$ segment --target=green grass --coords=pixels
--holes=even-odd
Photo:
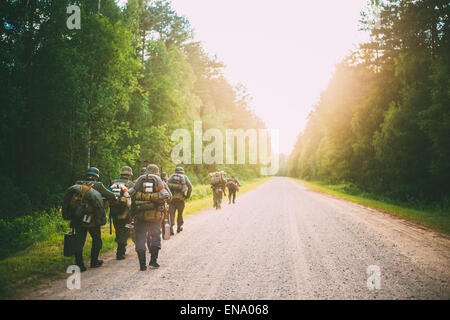
[[[6,299],[20,297],[21,292],[32,286],[51,280],[64,278],[68,276],[65,271],[68,266],[74,263],[74,258],[67,258],[63,256],[63,235],[68,230],[68,223],[62,220],[59,215],[50,216],[58,223],[55,222],[56,227],[49,229],[37,230],[36,225],[40,226],[42,218],[38,218],[39,224],[27,223],[27,232],[23,234],[22,238],[27,239],[26,244],[26,248],[11,254],[0,260],[0,299]],[[212,192],[209,185],[196,185],[194,189],[191,200],[186,205],[185,215],[189,215],[207,209],[212,208]],[[102,228],[102,236],[103,246],[101,254],[109,252],[116,248],[114,230],[112,235],[109,234],[109,224]],[[266,182],[269,178],[260,178],[247,182],[242,182],[243,185],[239,194],[247,192]],[[90,259],[91,239],[92,238],[88,237],[83,252],[86,261]],[[27,242],[30,237],[33,239],[31,244]],[[25,225],[20,219],[20,226]],[[45,219],[49,218],[44,213]],[[8,242],[1,245],[6,246]]]
[[[331,195],[353,202],[360,204],[386,212],[406,219],[449,235],[450,233],[450,212],[443,210],[425,210],[413,208],[404,204],[395,203],[395,201],[374,199],[374,196],[362,193],[354,193],[357,191],[345,184],[335,185],[330,185],[314,181],[307,181],[299,179],[293,179],[304,184],[313,190]]]

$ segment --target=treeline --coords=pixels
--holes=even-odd
[[[450,208],[450,91],[449,2],[444,0],[386,0],[371,2],[369,9],[362,17],[362,27],[370,32],[371,39],[338,65],[329,86],[321,95],[320,101],[311,113],[305,130],[300,135],[289,161],[289,175],[331,183],[347,183],[353,191],[358,190],[400,201],[429,204],[435,202]]]
[[[5,0],[0,2],[0,94],[1,116],[0,147],[2,151],[0,183],[9,195],[1,208],[0,217],[12,217],[27,214],[32,211],[58,206],[65,189],[84,175],[88,165],[98,167],[101,172],[101,180],[106,184],[118,175],[121,165],[131,165],[137,176],[141,167],[153,161],[170,173],[175,166],[169,157],[174,143],[169,140],[173,130],[179,128],[192,129],[194,120],[203,120],[203,128],[265,128],[264,124],[249,110],[247,93],[243,87],[232,87],[223,75],[223,64],[206,53],[200,43],[193,41],[193,31],[188,21],[173,10],[169,2],[160,1],[129,0],[123,10],[112,0],[100,0],[100,11],[97,0]],[[71,4],[81,8],[81,29],[69,30],[65,23],[70,15],[66,11]],[[194,183],[205,178],[213,166],[186,167]],[[259,174],[258,166],[242,166],[230,168],[222,167],[246,177]]]

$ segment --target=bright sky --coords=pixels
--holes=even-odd
[[[196,0],[172,0],[173,6],[179,14],[187,17],[195,31],[195,39],[201,42],[209,54],[218,56],[219,60],[226,64],[226,76],[233,85],[241,83],[247,87],[253,98],[251,107],[270,129],[280,129],[280,153],[290,154],[300,132],[304,129],[308,115],[319,98],[320,92],[326,88],[334,69],[334,65],[342,60],[356,44],[366,39],[367,35],[358,31],[360,14],[366,7],[366,0]]]

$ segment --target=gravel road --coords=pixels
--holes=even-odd
[[[133,244],[129,246],[126,261],[115,261],[113,252],[105,256],[105,265],[98,269],[90,269],[81,275],[81,290],[67,290],[65,280],[59,280],[51,284],[34,289],[24,298],[31,299],[310,299],[450,299],[450,239],[437,233],[384,213],[313,191],[301,184],[287,178],[275,178],[256,189],[238,197],[235,205],[225,205],[221,211],[208,210],[187,218],[183,232],[164,242],[159,261],[161,269],[138,272],[138,263]],[[372,265],[379,266],[381,273],[380,289],[367,289],[367,268]]]

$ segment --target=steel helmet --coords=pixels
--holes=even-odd
[[[98,179],[99,177],[100,172],[98,168],[94,167],[92,167],[88,169],[87,174],[87,175],[96,176]]]
[[[120,174],[123,175],[131,176],[133,175],[132,170],[132,168],[128,166],[125,166],[121,168],[121,170]]]

